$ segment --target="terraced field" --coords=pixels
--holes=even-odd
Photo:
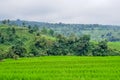
[[[7,59],[3,61],[0,62],[0,80],[120,80],[120,57],[86,57],[68,56],[50,56],[48,57],[44,57],[26,58],[21,58],[18,60]]]

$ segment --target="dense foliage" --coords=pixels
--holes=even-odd
[[[28,26],[27,28],[24,23],[23,27],[18,27],[13,25],[9,25],[4,22],[4,24],[0,25],[0,57],[1,61],[3,58],[9,58],[26,57],[38,56],[42,56],[49,55],[47,56],[54,55],[69,55],[86,56],[103,56],[120,55],[120,54],[118,51],[108,48],[107,41],[105,40],[101,41],[97,43],[98,42],[91,42],[90,39],[90,35],[83,35],[79,36],[79,37],[74,34],[68,35],[70,36],[65,36],[61,34],[56,34],[52,29],[48,29],[44,27],[40,30],[39,29],[37,26],[35,27]]]

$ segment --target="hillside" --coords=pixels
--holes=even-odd
[[[54,30],[55,33],[64,34],[62,35],[68,36],[72,34],[74,34],[78,36],[85,35],[85,34],[89,34],[91,36],[91,40],[100,41],[104,39],[108,39],[107,40],[112,42],[119,41],[120,41],[120,35],[119,37],[120,33],[120,26],[112,25],[108,25],[92,24],[72,24],[56,23],[49,23],[41,22],[29,21],[25,21],[21,20],[17,19],[19,20],[13,21],[12,20],[7,24],[11,25],[24,26],[35,27],[39,27],[37,28],[42,29],[44,27],[48,29],[50,29]],[[0,23],[2,24],[2,20]]]
[[[51,40],[49,41],[54,41],[57,39],[54,37],[50,36],[50,34],[48,35],[49,34],[45,34],[43,33],[39,34],[39,29],[38,31],[34,29],[29,29],[26,27],[11,26],[5,25],[0,25],[0,54],[6,54],[10,53],[9,57],[10,57],[15,53],[21,56],[31,56],[27,53],[30,53],[31,49],[31,47],[34,43],[40,39]],[[11,51],[12,49],[12,53]]]
[[[110,42],[109,41],[108,46],[113,49],[118,50],[120,51],[120,42]]]
[[[99,42],[95,42],[91,40],[89,35],[83,35],[78,37],[78,36],[73,35],[73,34],[69,36],[65,36],[61,34],[57,33],[57,34],[51,29],[43,27],[43,28],[39,30],[39,28],[35,27],[25,27],[27,26],[22,27],[13,25],[2,24],[1,26],[0,24],[0,59],[5,58],[10,58],[25,57],[42,56],[48,56],[52,55],[56,56],[61,55],[69,55],[86,56],[111,56],[120,55],[119,51],[117,48],[115,49],[114,45],[109,45],[111,46],[110,48],[107,44],[107,41],[105,40]]]

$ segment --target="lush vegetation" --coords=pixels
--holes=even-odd
[[[108,46],[112,49],[120,51],[120,42],[108,42]]]
[[[27,58],[23,58],[18,60],[8,59],[3,61],[5,62],[0,62],[0,80],[119,80],[120,78],[120,67],[119,61],[120,63],[120,57],[84,57],[66,56],[58,56],[52,57],[54,56],[50,56],[49,57],[45,57]]]
[[[74,34],[72,34],[68,36],[63,36],[65,35],[55,33],[52,29],[48,29],[44,27],[40,30],[39,29],[37,26],[33,27],[29,26],[25,26],[25,23],[23,23],[23,27],[16,26],[14,25],[10,25],[9,22],[11,21],[6,21],[1,24],[0,27],[0,58],[1,60],[5,58],[12,58],[16,59],[19,57],[27,57],[40,56],[61,55],[69,55],[86,56],[113,56],[120,55],[119,50],[110,48],[112,47],[108,47],[107,42],[107,40],[105,40],[97,42],[91,42],[90,37],[90,35],[85,35],[77,36]]]
[[[86,28],[90,28],[89,27],[83,28],[78,25],[73,24],[69,26],[76,26],[77,31],[80,28],[85,31],[85,33],[90,35],[86,35],[82,34],[78,36],[77,34],[73,34],[72,32],[68,35],[67,35],[62,32],[67,32],[66,29],[59,33],[59,29],[57,34],[55,30],[58,25],[64,26],[68,26],[68,25],[69,24],[48,24],[53,27],[52,28],[47,26],[47,28],[45,27],[40,28],[39,26],[35,25],[34,26],[26,24],[26,22],[21,22],[21,28],[20,25],[13,24],[13,22],[9,20],[4,20],[0,26],[0,80],[105,80],[103,79],[110,80],[119,80],[120,78],[120,69],[119,67],[120,57],[114,57],[116,56],[120,56],[120,51],[119,47],[120,47],[119,42],[110,42],[109,38],[113,41],[119,41],[119,38],[111,37],[112,33],[107,33],[108,38],[104,37],[106,36],[105,34],[101,36],[101,40],[96,40],[94,41],[91,34],[90,33],[86,33]],[[97,31],[101,30],[100,28],[91,26],[93,31]],[[108,27],[103,26],[102,29],[106,29],[109,31]],[[119,27],[115,28],[117,29],[112,29],[113,27],[109,29],[115,30],[119,30]],[[100,56],[104,56],[105,57],[100,57]],[[82,57],[77,57],[80,56]]]
[[[4,23],[5,24],[6,22],[10,25],[22,26],[26,27],[24,26],[39,27],[37,28],[42,29],[44,27],[48,29],[50,29],[54,30],[55,33],[57,33],[61,34],[65,36],[68,36],[72,34],[70,33],[74,33],[76,36],[86,35],[84,34],[90,34],[91,36],[91,40],[100,41],[104,39],[108,39],[106,40],[114,42],[116,41],[120,41],[120,35],[119,37],[120,33],[120,26],[112,25],[108,25],[92,24],[71,24],[57,23],[53,23],[55,24],[51,23],[38,22],[30,21],[24,21],[17,19],[19,20],[14,21],[6,20],[0,22],[0,23]]]

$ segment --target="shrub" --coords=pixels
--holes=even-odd
[[[14,59],[16,60],[20,57],[18,55],[14,55],[13,58]]]
[[[0,61],[1,61],[6,58],[6,54],[2,53],[0,53]]]

